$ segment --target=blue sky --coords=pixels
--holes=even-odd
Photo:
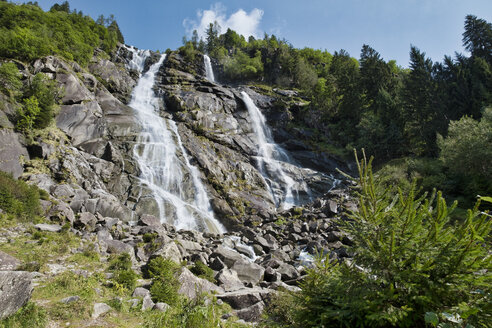
[[[95,18],[101,14],[106,16],[113,14],[118,22],[125,38],[126,43],[137,47],[156,50],[175,49],[181,45],[182,37],[193,28],[207,23],[207,19],[216,18],[224,25],[237,27],[247,34],[252,33],[263,38],[264,32],[284,38],[298,48],[309,47],[327,50],[333,52],[344,48],[354,57],[358,58],[363,44],[368,44],[379,52],[385,60],[395,59],[400,66],[408,66],[410,44],[415,45],[435,61],[441,61],[444,55],[453,55],[455,51],[462,52],[461,37],[464,19],[467,14],[473,14],[492,23],[492,0],[303,0],[236,0],[224,1],[192,0],[141,0],[137,1],[115,0],[69,0],[71,9],[81,10]],[[55,3],[63,1],[37,0],[42,8],[47,10]]]

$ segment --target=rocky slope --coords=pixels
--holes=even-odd
[[[288,129],[294,113],[305,104],[294,92],[242,86],[234,88],[207,81],[201,59],[188,63],[177,53],[170,53],[161,67],[154,89],[160,100],[161,115],[176,121],[181,139],[193,162],[199,169],[217,219],[223,223],[230,232],[227,237],[194,231],[179,231],[156,220],[158,208],[148,187],[139,184],[139,168],[134,157],[134,147],[140,128],[133,109],[127,106],[139,76],[138,71],[130,69],[133,53],[123,46],[108,59],[96,54],[87,69],[52,56],[40,59],[28,65],[17,63],[25,79],[41,71],[57,81],[64,91],[55,125],[36,134],[34,140],[27,140],[12,129],[17,103],[3,96],[0,114],[0,169],[22,178],[48,192],[50,199],[42,201],[45,215],[55,226],[38,228],[59,231],[64,223],[69,222],[73,233],[96,243],[98,252],[103,255],[126,252],[130,254],[136,271],[140,271],[150,258],[157,256],[169,257],[179,263],[201,261],[214,270],[217,285],[200,280],[183,269],[180,279],[184,286],[182,292],[191,298],[197,285],[207,291],[214,291],[219,299],[230,304],[240,318],[249,321],[257,320],[270,293],[280,287],[294,289],[304,273],[303,263],[308,253],[326,252],[333,258],[348,257],[344,247],[350,240],[336,229],[336,218],[339,213],[350,197],[341,190],[325,194],[335,185],[335,166],[346,170],[344,164],[329,155],[313,152],[302,139],[310,137],[308,131]],[[282,212],[277,210],[264,178],[256,167],[257,140],[240,91],[245,91],[266,116],[277,142],[290,152],[296,163],[284,165],[284,170],[300,185],[306,186],[299,192],[303,203],[311,205]],[[155,238],[151,247],[143,244],[143,235],[151,233]],[[160,57],[153,53],[145,64],[146,69]]]

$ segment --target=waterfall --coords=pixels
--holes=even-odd
[[[266,180],[270,190],[269,191],[277,206],[282,209],[288,209],[298,204],[297,202],[298,196],[295,188],[296,182],[291,177],[287,175],[282,167],[282,163],[290,163],[290,159],[285,150],[275,143],[270,130],[263,115],[246,92],[242,91],[241,94],[252,121],[253,129],[257,138],[258,147],[257,162],[259,171]],[[283,196],[281,200],[275,193],[272,186],[274,183],[281,184],[283,189]]]
[[[190,164],[189,158],[184,148],[175,122],[160,116],[158,99],[153,90],[156,75],[166,56],[162,55],[157,63],[153,64],[146,73],[140,77],[132,94],[132,99],[129,105],[135,110],[137,119],[142,126],[142,130],[138,137],[134,150],[134,156],[137,161],[141,172],[139,178],[142,186],[148,188],[158,207],[160,220],[174,225],[178,229],[190,229],[220,233],[225,232],[225,228],[215,219],[205,188],[201,181],[198,169]],[[134,65],[138,71],[142,72],[146,58],[151,54],[147,51],[138,51],[128,48],[133,54],[133,58],[129,65]]]
[[[204,63],[206,75],[206,79],[210,81],[211,82],[215,82],[215,79],[211,63],[211,61],[208,55],[204,55]]]

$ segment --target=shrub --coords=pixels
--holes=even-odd
[[[128,253],[122,253],[110,259],[110,263],[108,269],[109,271],[113,272],[113,281],[117,290],[122,287],[127,290],[131,291],[135,289],[138,277],[137,273],[132,270],[132,264],[130,256]]]
[[[21,131],[26,132],[32,131],[36,120],[41,111],[38,100],[33,96],[30,97],[23,100],[23,106],[19,108],[17,113],[18,117],[16,124],[16,128]]]
[[[0,209],[4,210],[8,214],[14,215],[19,218],[32,218],[40,213],[39,192],[37,186],[31,186],[21,180],[15,180],[10,174],[0,171]]]
[[[407,190],[400,190],[395,194],[381,187],[379,177],[373,177],[371,165],[365,158],[358,164],[359,172],[357,196],[359,209],[349,214],[349,219],[340,222],[341,228],[352,236],[355,244],[350,250],[353,255],[353,260],[340,263],[330,263],[329,259],[319,260],[301,285],[302,291],[296,296],[295,327],[424,327],[426,312],[459,314],[464,322],[485,327],[483,323],[491,320],[490,301],[491,276],[486,272],[490,265],[490,245],[485,241],[491,231],[491,221],[487,213],[478,212],[478,206],[468,211],[466,218],[453,225],[450,221],[449,212],[453,210],[456,204],[449,208],[439,192],[428,196],[415,197],[415,183]]]
[[[155,302],[164,302],[170,305],[176,305],[179,301],[180,298],[178,292],[180,284],[177,278],[180,270],[180,265],[171,260],[160,257],[156,257],[149,262],[148,267],[148,273],[152,280],[152,285],[150,289],[152,297]]]
[[[214,271],[201,261],[198,261],[194,263],[194,264],[190,269],[190,271],[194,274],[199,277],[207,280],[215,284]]]
[[[492,162],[492,108],[486,108],[480,121],[477,121],[469,117],[464,117],[457,121],[451,121],[449,127],[448,136],[445,138],[438,136],[438,143],[440,150],[440,158],[449,169],[451,177],[458,181],[457,186],[461,192],[474,197],[478,194],[488,194],[492,192],[492,165],[489,164]]]
[[[0,90],[5,93],[9,95],[18,91],[22,87],[22,83],[20,79],[21,76],[17,67],[14,63],[10,62],[6,62],[8,63],[3,63],[0,67]]]

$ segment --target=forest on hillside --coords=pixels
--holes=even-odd
[[[315,112],[319,123],[316,130],[319,143],[336,145],[338,154],[352,156],[352,149],[365,149],[366,153],[375,157],[378,167],[386,166],[383,172],[396,182],[416,178],[425,190],[439,189],[470,206],[477,195],[492,194],[492,96],[492,24],[473,15],[467,15],[462,36],[463,46],[470,56],[459,52],[445,57],[442,62],[434,62],[425,56],[425,51],[411,45],[409,69],[403,68],[394,61],[384,61],[376,50],[366,44],[362,46],[359,60],[353,57],[343,49],[332,54],[326,51],[311,48],[297,49],[288,42],[266,34],[263,39],[246,38],[229,29],[222,34],[217,24],[210,24],[205,41],[199,39],[196,30],[190,40],[184,37],[181,51],[190,59],[198,52],[207,53],[223,67],[223,77],[226,82],[245,82],[274,85],[283,88],[297,88],[310,103],[308,111]],[[313,126],[312,122],[303,122],[312,115],[301,115],[299,124]]]

